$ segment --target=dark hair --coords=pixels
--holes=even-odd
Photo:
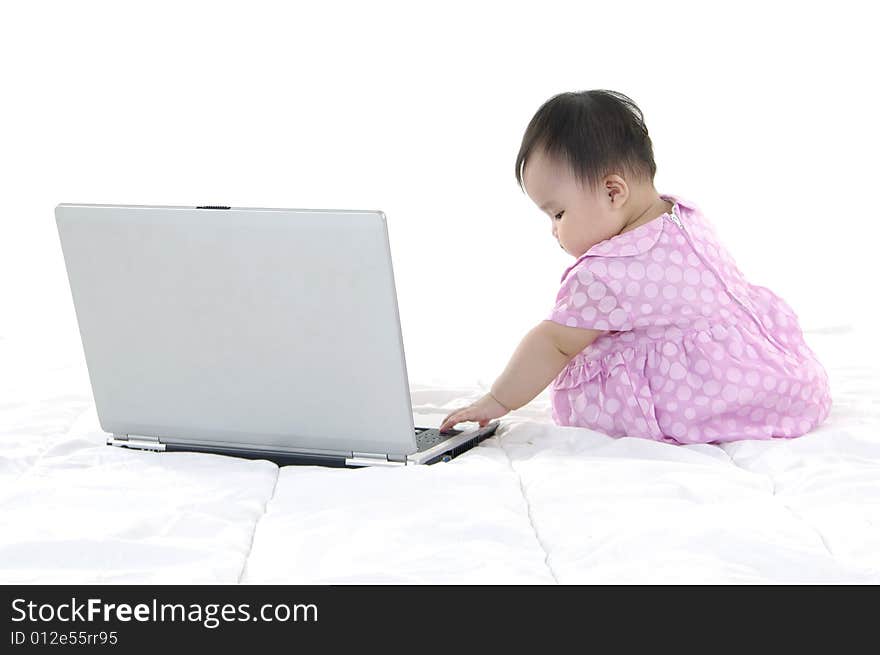
[[[516,178],[521,189],[525,192],[522,175],[526,162],[531,154],[537,150],[544,150],[550,159],[567,164],[582,188],[588,183],[593,192],[597,191],[601,180],[607,174],[619,173],[625,178],[653,181],[656,170],[652,145],[641,111],[631,99],[621,93],[608,90],[589,90],[577,92],[563,92],[549,99],[539,108],[527,126],[516,161]]]

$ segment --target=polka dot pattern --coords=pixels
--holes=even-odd
[[[641,437],[674,444],[715,443],[745,439],[794,438],[814,429],[826,419],[832,406],[827,373],[806,344],[795,312],[771,290],[747,282],[728,251],[718,241],[715,229],[692,202],[667,194],[683,227],[679,227],[667,214],[594,246],[564,271],[556,302],[547,319],[569,327],[603,331],[602,335],[569,362],[550,386],[554,421],[558,424],[590,428],[615,437]]]

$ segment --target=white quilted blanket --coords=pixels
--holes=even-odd
[[[848,327],[809,333],[806,337],[830,373],[834,405],[829,420],[815,432],[795,440],[745,441],[715,445],[674,446],[633,438],[614,439],[587,429],[554,426],[545,392],[523,409],[504,417],[497,435],[451,462],[427,467],[344,469],[276,466],[269,462],[190,453],[147,453],[107,447],[98,423],[84,362],[39,362],[6,339],[0,342],[0,535],[0,583],[278,583],[311,584],[384,583],[880,583],[880,390],[877,361],[864,355],[865,336]],[[482,396],[484,388],[442,389],[413,385],[414,409],[432,426],[449,410]]]

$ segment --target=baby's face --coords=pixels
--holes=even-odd
[[[562,164],[549,160],[540,149],[530,156],[523,171],[523,184],[529,197],[549,218],[553,235],[562,249],[577,259],[594,245],[619,233],[625,222],[621,212],[614,208],[608,195],[601,189],[594,193],[589,188],[581,189],[570,171]]]

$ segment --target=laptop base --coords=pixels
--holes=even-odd
[[[389,460],[387,455],[355,452],[349,457],[338,455],[303,453],[244,448],[232,446],[163,443],[154,437],[131,437],[124,435],[115,434],[107,438],[106,445],[159,452],[193,452],[222,455],[250,459],[262,459],[270,461],[279,466],[296,465],[307,465],[340,468],[360,468],[370,466],[389,466],[428,465],[440,462],[447,462],[477,445],[482,441],[494,434],[498,426],[498,422],[494,421],[487,426],[477,431],[472,438],[468,439],[445,451],[439,449],[441,444],[461,434],[462,430],[451,430],[441,434],[434,428],[416,428],[417,439],[426,455],[433,450],[437,450],[436,455],[423,456],[420,461],[401,461]]]

